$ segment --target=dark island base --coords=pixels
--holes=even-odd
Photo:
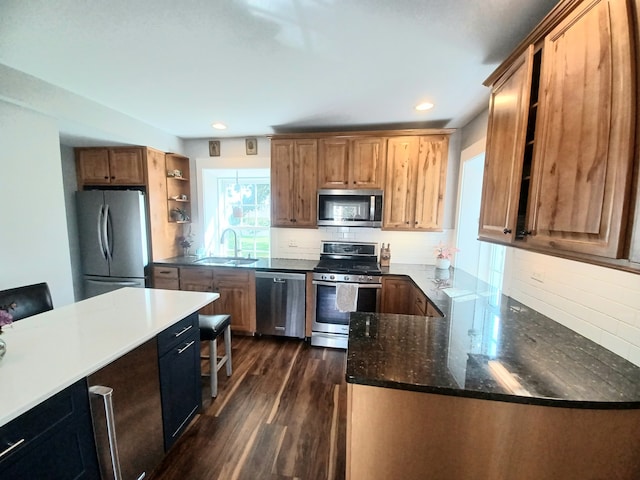
[[[600,410],[552,407],[432,394],[354,384],[348,384],[347,451],[347,479],[386,480],[390,478],[443,480],[496,479],[538,480],[543,479],[640,479],[640,410]]]

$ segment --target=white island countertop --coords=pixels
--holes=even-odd
[[[14,322],[10,327],[4,327],[2,337],[7,345],[6,355],[0,362],[0,427],[82,378],[91,374],[155,336],[163,330],[218,298],[218,294],[213,293],[135,288],[124,288]]]

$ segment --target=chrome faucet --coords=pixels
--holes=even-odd
[[[238,257],[238,243],[237,232],[231,228],[226,228],[222,233],[220,239],[220,244],[224,244],[224,238],[227,232],[232,232],[234,237],[234,257]]]

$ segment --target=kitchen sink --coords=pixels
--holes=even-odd
[[[207,265],[233,265],[237,266],[242,265],[249,265],[257,262],[259,260],[254,258],[232,257],[204,257],[194,261],[193,263]]]

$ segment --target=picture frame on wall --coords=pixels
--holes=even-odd
[[[213,141],[209,141],[209,155],[212,156],[220,156],[220,141],[218,140],[211,140]]]
[[[245,140],[246,146],[246,155],[256,155],[257,153],[257,139],[255,138],[248,138]]]

